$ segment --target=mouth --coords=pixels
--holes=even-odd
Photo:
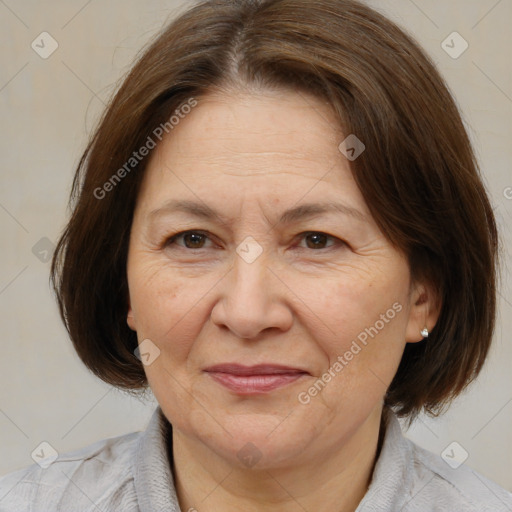
[[[306,376],[310,375],[306,370],[299,368],[280,365],[268,364],[263,364],[251,366],[246,366],[235,363],[226,363],[207,367],[204,371],[214,380],[228,389],[238,394],[247,395],[267,393],[292,383]]]

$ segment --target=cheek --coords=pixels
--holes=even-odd
[[[204,278],[197,278],[183,277],[174,269],[163,267],[141,265],[133,268],[130,283],[130,296],[131,304],[136,320],[138,340],[149,338],[156,344],[167,358],[171,356],[174,360],[179,361],[185,358],[201,329],[207,315],[206,306],[206,298],[212,287],[212,282]]]
[[[205,277],[196,279],[189,276],[183,276],[174,268],[164,266],[149,265],[133,269],[130,291],[130,296],[137,323],[137,333],[139,341],[150,339],[161,351],[152,364],[144,366],[149,385],[158,401],[164,408],[169,417],[173,418],[177,426],[184,426],[183,411],[194,407],[191,396],[196,368],[191,368],[191,352],[197,349],[197,340],[204,325],[208,318],[208,293],[212,293],[212,287],[217,280]]]
[[[319,369],[315,377],[321,379],[326,385],[318,383],[317,387],[323,390],[314,396],[321,397],[319,401],[332,404],[352,404],[355,408],[360,400],[374,402],[384,394],[398,368],[405,344],[405,331],[407,323],[407,311],[406,304],[408,285],[402,275],[396,275],[396,279],[385,279],[374,273],[375,279],[368,281],[347,277],[335,283],[325,281],[324,286],[302,292],[308,297],[307,306],[316,313],[308,328],[316,343],[325,355],[325,366]]]
[[[336,280],[328,279],[298,280],[297,285],[300,290],[303,303],[302,308],[304,315],[311,318],[310,329],[313,336],[318,337],[318,341],[325,345],[326,352],[338,354],[349,348],[351,341],[359,337],[362,342],[368,336],[367,329],[374,331],[375,323],[378,331],[386,337],[392,329],[396,334],[404,328],[404,313],[400,314],[397,310],[404,310],[406,284],[404,280],[398,278],[392,281],[382,279],[377,273],[370,279],[362,279],[357,274],[351,275],[343,273]]]

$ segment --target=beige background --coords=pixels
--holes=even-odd
[[[189,2],[117,0],[57,0],[42,2],[35,0],[0,0],[0,115],[2,120],[0,136],[0,215],[1,237],[0,296],[2,341],[0,401],[0,475],[31,464],[31,452],[45,439],[61,453],[102,439],[144,429],[155,406],[154,399],[135,400],[95,379],[80,363],[62,326],[48,283],[49,264],[35,256],[32,249],[37,244],[41,255],[48,243],[55,243],[66,221],[68,193],[75,167],[94,122],[108,97],[142,45]],[[473,140],[502,231],[505,246],[503,283],[500,293],[500,313],[493,351],[480,378],[444,417],[435,420],[423,418],[406,434],[419,444],[439,454],[454,440],[470,454],[465,464],[512,491],[512,285],[506,266],[510,261],[512,242],[510,223],[512,212],[512,132],[511,34],[512,8],[511,0],[373,0],[371,4],[406,28],[424,46],[444,75],[457,100]],[[469,49],[455,60],[441,48],[441,43],[455,30],[469,42]],[[32,42],[42,32],[47,30],[60,46],[48,59],[42,59],[31,47]]]

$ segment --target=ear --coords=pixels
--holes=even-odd
[[[409,312],[409,317],[406,329],[406,343],[413,343],[422,341],[424,338],[421,332],[426,326],[430,333],[436,324],[440,314],[442,302],[438,292],[432,284],[427,282],[418,282],[411,285]]]
[[[131,307],[130,301],[128,301],[128,305],[127,322],[128,326],[134,331],[136,331],[136,324],[135,317],[133,311]]]

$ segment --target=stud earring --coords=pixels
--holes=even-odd
[[[424,338],[428,338],[429,334],[429,332],[426,326],[421,330],[421,334]]]

